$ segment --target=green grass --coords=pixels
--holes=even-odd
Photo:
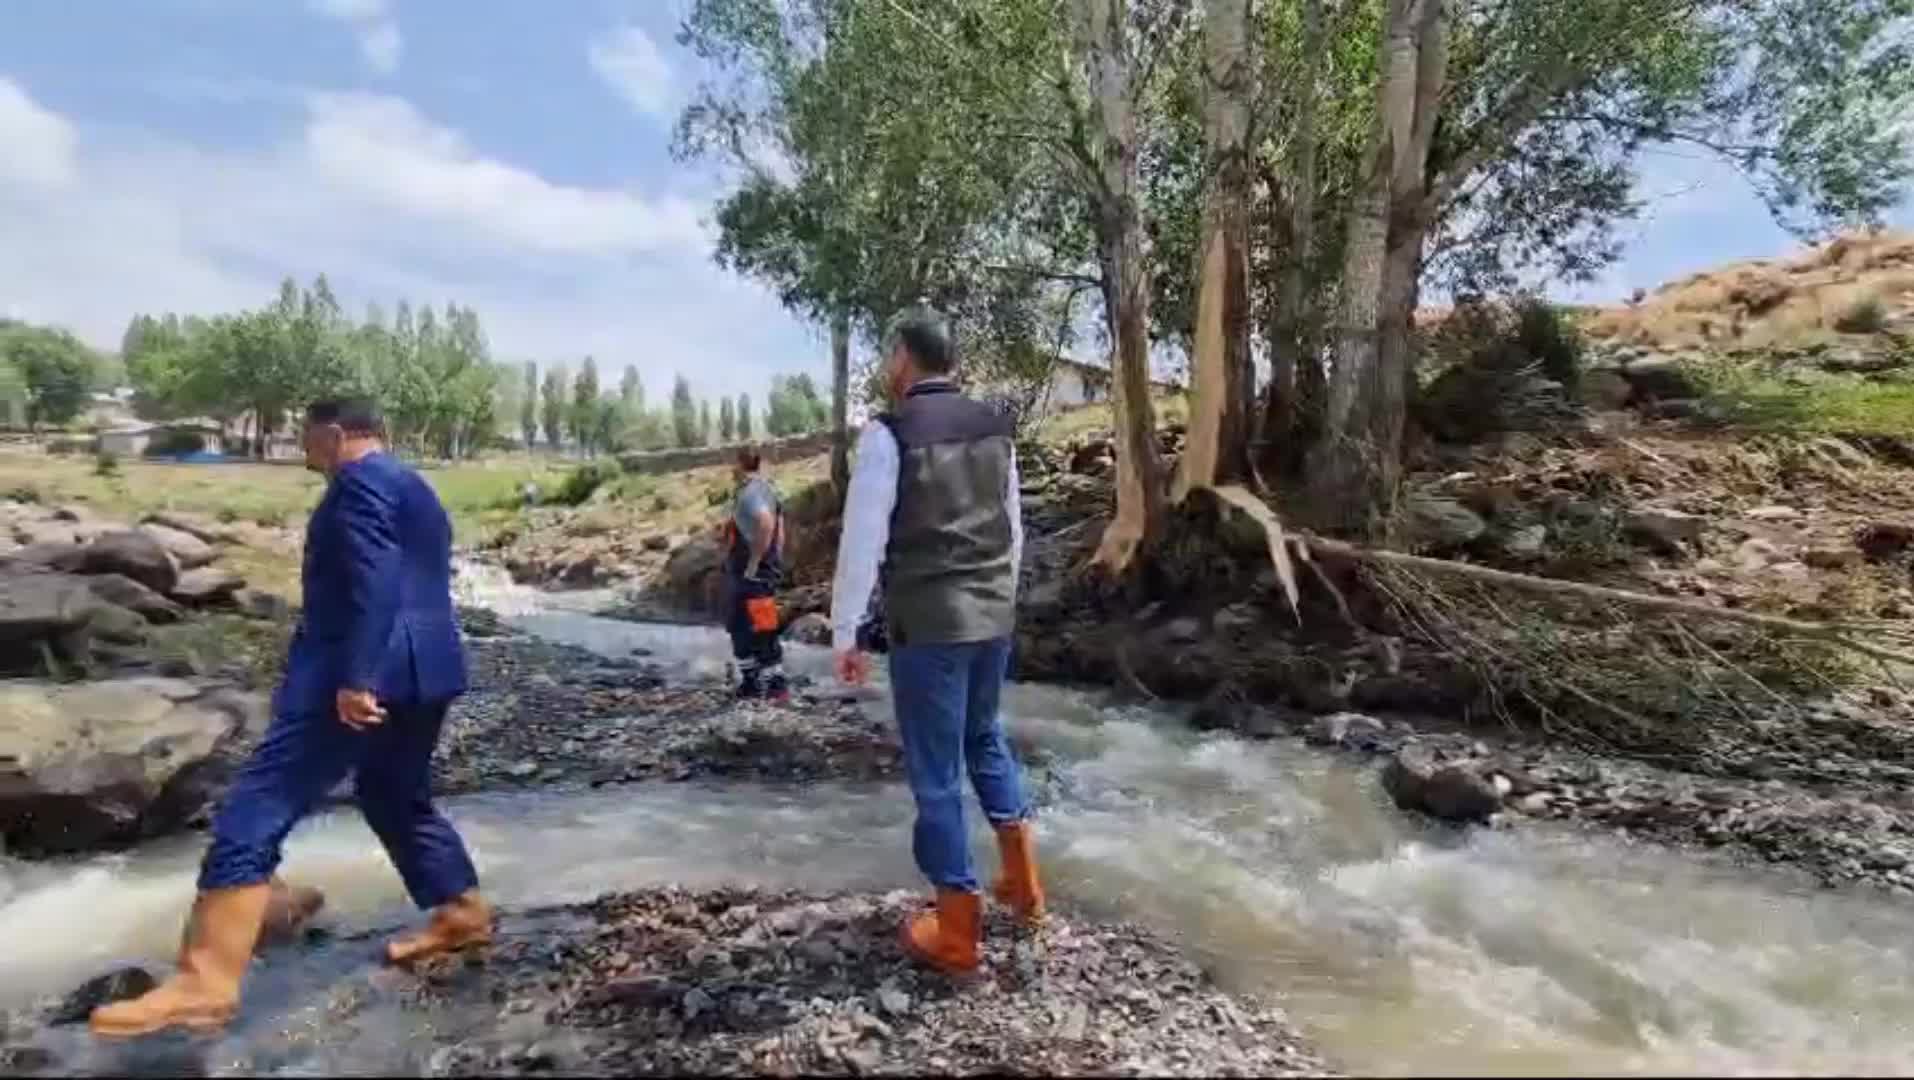
[[[1746,370],[1715,369],[1701,372],[1712,408],[1732,426],[1777,434],[1914,436],[1914,378],[1903,376],[1879,380],[1819,372],[1805,372],[1782,378]]]
[[[1037,438],[1046,443],[1064,443],[1075,437],[1096,431],[1111,431],[1114,426],[1113,406],[1105,402],[1062,411],[1042,421],[1036,433]],[[1172,423],[1187,423],[1189,412],[1187,395],[1182,393],[1152,395],[1156,422],[1160,426]]]
[[[0,497],[23,498],[49,505],[80,503],[104,517],[130,522],[157,511],[180,511],[208,516],[227,523],[244,521],[263,526],[299,530],[323,492],[324,480],[293,463],[182,464],[124,459],[112,473],[102,473],[91,456],[67,456],[0,450]],[[537,456],[515,455],[471,462],[425,465],[421,470],[445,504],[460,544],[476,542],[489,530],[520,516],[518,488],[529,479],[547,493],[557,486],[568,467]],[[246,548],[230,552],[227,563],[257,586],[285,592],[296,586],[298,571],[297,545],[286,548]]]

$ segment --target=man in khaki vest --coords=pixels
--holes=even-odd
[[[953,381],[956,360],[946,321],[929,309],[913,308],[897,318],[888,336],[884,376],[894,409],[867,426],[859,438],[841,532],[831,613],[838,678],[855,685],[867,678],[870,658],[857,645],[857,632],[882,567],[891,682],[909,780],[918,809],[912,848],[919,867],[936,889],[936,908],[905,926],[902,941],[913,954],[940,970],[961,973],[978,967],[982,904],[962,820],[965,772],[998,838],[1003,871],[993,894],[1030,925],[1042,919],[1043,903],[1020,772],[1000,723],[999,702],[1010,656],[1022,531],[1012,423],[999,412],[962,395]]]

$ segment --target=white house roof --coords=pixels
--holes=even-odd
[[[1067,356],[1057,358],[1060,364],[1104,378],[1110,377],[1112,371],[1107,365],[1095,363]],[[1151,381],[1154,386],[1180,389],[1182,385],[1180,381],[1152,374]]]

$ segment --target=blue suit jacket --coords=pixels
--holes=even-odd
[[[339,470],[309,520],[303,568],[303,617],[290,648],[286,672],[274,698],[279,713],[334,713],[336,692],[342,688],[371,690],[383,705],[401,707],[449,700],[466,690],[466,664],[451,595],[451,525],[434,491],[416,472],[379,451]]]

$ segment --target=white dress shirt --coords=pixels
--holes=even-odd
[[[854,450],[855,457],[841,527],[833,587],[831,624],[833,648],[841,652],[855,647],[857,629],[866,616],[888,544],[892,515],[897,497],[900,457],[899,447],[888,425],[875,419],[863,428]],[[1014,448],[1010,455],[1004,508],[1010,526],[1013,585],[1020,570],[1023,544],[1019,475]]]

